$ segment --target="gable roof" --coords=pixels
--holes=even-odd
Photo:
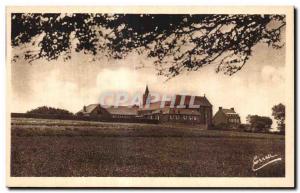
[[[90,113],[99,106],[100,108],[100,104],[91,104],[87,106],[85,106],[85,112],[84,110],[84,106],[83,109],[78,112],[79,113]]]
[[[238,114],[233,110],[235,109],[222,109],[222,111],[226,114]]]
[[[209,107],[213,106],[211,104],[205,96],[195,96],[194,99],[193,105],[197,105]],[[147,105],[144,106],[144,108],[148,109],[161,109],[161,103],[164,101],[158,101],[150,104],[149,108],[147,108]],[[192,97],[191,95],[185,95],[183,105],[188,107],[189,108]],[[180,103],[182,98],[184,95],[175,95],[175,99],[174,104],[175,107],[181,105]],[[165,107],[170,107],[172,103],[172,101],[168,101],[170,100],[166,101],[165,102]]]
[[[182,105],[189,106],[192,99],[193,99],[191,95],[176,95],[175,102],[175,106],[179,106],[182,98],[184,97],[184,104]],[[193,105],[208,106],[208,107],[212,106],[211,104],[205,96],[201,97],[203,96],[194,96],[194,101]]]
[[[89,104],[91,105],[85,106],[85,112],[84,109],[80,110],[78,113],[88,114],[92,113],[95,109],[99,107],[100,108],[104,109],[106,111],[110,114],[114,114],[131,115],[137,115],[138,107],[120,106],[119,106],[115,108],[114,106],[108,107],[102,106],[99,104]]]
[[[115,114],[130,115],[137,115],[138,109],[137,107],[123,106],[119,106],[115,108],[114,106],[106,108],[105,109],[106,111],[111,114]]]

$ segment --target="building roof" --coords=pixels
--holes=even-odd
[[[239,116],[232,107],[231,109],[227,109],[221,108],[223,109],[220,109],[227,117],[238,118]]]
[[[137,115],[138,109],[139,108],[134,107],[124,106],[120,106],[116,107],[112,106],[112,107],[105,108],[106,111],[111,114],[115,114],[130,115]]]
[[[96,108],[101,105],[98,104],[91,104],[87,106],[85,106],[85,112],[84,109],[81,110],[77,113],[90,113]]]
[[[146,84],[145,94],[149,94],[148,84],[147,86]]]
[[[237,113],[233,110],[235,109],[222,109],[223,113],[228,114],[235,114]]]
[[[154,103],[144,105],[143,109],[149,110],[160,109],[165,108],[163,107],[161,108],[161,105],[162,101],[158,101],[156,102],[152,102]],[[170,106],[170,101],[165,101],[165,107],[168,106]]]
[[[189,106],[191,101],[193,96],[189,95],[176,95],[175,102],[175,106],[177,106],[181,105],[180,103],[183,98],[184,98],[184,100],[183,105],[188,106]],[[208,107],[212,106],[211,104],[205,96],[201,97],[203,96],[194,96],[194,102],[192,103],[193,105],[208,106]]]
[[[182,105],[181,104],[181,99],[184,97],[183,105],[189,108],[190,107],[190,103],[192,99],[192,96],[188,95],[184,96],[185,95],[177,95],[175,96],[174,107]],[[192,105],[197,105],[209,107],[213,106],[211,104],[205,96],[195,96],[194,99],[194,103],[193,101]],[[164,102],[162,101],[158,101],[150,104],[148,108],[146,104],[144,107],[146,109],[160,109],[166,107],[170,107],[172,103],[172,101],[165,101],[165,103],[164,107],[161,107],[161,104]]]

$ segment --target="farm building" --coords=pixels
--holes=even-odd
[[[143,117],[147,118],[148,119],[153,119],[158,120],[161,122],[181,123],[201,124],[201,114],[200,112],[196,110],[184,109],[179,109],[167,107],[164,108],[152,110],[143,110],[139,111],[139,114]],[[202,123],[205,124],[205,122]]]
[[[97,117],[112,118],[135,118],[138,114],[138,107],[119,106],[117,107],[104,107],[99,104],[90,104],[92,105],[84,106],[82,110],[81,110],[75,115],[83,116],[87,116],[94,117],[99,116]]]
[[[148,100],[152,97],[147,86],[145,92],[143,96],[143,108],[138,112],[140,116],[147,117],[145,118],[159,120],[160,122],[198,124],[205,126],[207,129],[212,123],[212,105],[205,96],[195,96],[193,97],[189,95],[175,95],[174,101],[163,101],[165,102],[159,101],[150,104]],[[161,106],[162,102],[164,105],[163,107]]]
[[[96,116],[100,114],[105,114],[106,112],[106,110],[101,107],[100,104],[91,104],[87,106],[83,106],[83,109],[76,113],[77,116]]]
[[[236,113],[234,109],[235,108],[225,109],[219,106],[219,110],[216,113],[213,118],[213,123],[215,126],[223,124],[234,126],[238,126],[241,123],[239,114]]]
[[[161,123],[175,123],[194,124],[198,124],[206,128],[210,127],[212,123],[212,105],[205,96],[195,96],[193,97],[189,95],[175,95],[174,100],[172,101],[160,101],[151,103],[150,101],[151,95],[147,86],[144,94],[141,109],[137,106],[132,107],[126,106],[113,107],[105,108],[99,104],[95,104],[84,106],[82,110],[77,113],[77,115],[86,116],[94,116],[125,119],[128,118],[141,118],[151,120],[156,120]],[[162,103],[166,105],[161,106]]]

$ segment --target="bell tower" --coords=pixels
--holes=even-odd
[[[143,106],[148,102],[146,101],[150,99],[147,98],[151,98],[149,96],[149,92],[148,85],[146,85],[146,87],[145,91],[143,95]]]

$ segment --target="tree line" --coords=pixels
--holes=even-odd
[[[252,131],[259,132],[269,132],[273,123],[272,119],[270,117],[255,115],[248,115],[246,119],[246,120],[250,127],[248,128]],[[272,115],[276,121],[277,123],[277,130],[281,133],[285,133],[285,105],[284,105],[281,103],[278,104],[273,106],[272,109]]]

